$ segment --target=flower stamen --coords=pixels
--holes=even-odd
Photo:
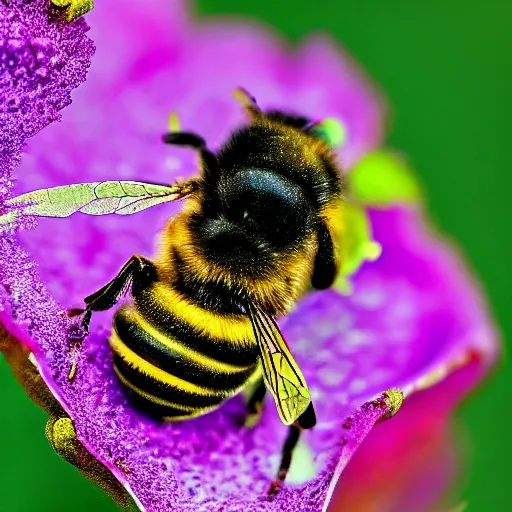
[[[68,22],[70,22],[78,18],[93,9],[94,5],[94,0],[51,0],[51,2],[55,7],[66,9],[66,18]]]

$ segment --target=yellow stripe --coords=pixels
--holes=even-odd
[[[250,320],[245,316],[238,317],[234,316],[215,314],[196,305],[167,285],[160,282],[158,282],[153,285],[151,294],[153,299],[160,304],[163,309],[174,315],[180,320],[195,328],[200,333],[220,341],[221,340],[242,345],[255,344],[256,342]]]
[[[219,404],[208,408],[198,409],[193,413],[188,415],[182,416],[167,416],[161,417],[163,421],[171,422],[175,422],[189,420],[201,416],[214,410],[220,407],[224,403],[222,402]]]
[[[199,241],[195,239],[189,228],[189,224],[190,216],[201,211],[201,206],[198,198],[190,197],[185,201],[181,212],[171,219],[163,233],[163,241],[162,245],[163,251],[161,261],[164,269],[172,270],[173,265],[169,258],[171,253],[167,248],[174,247],[179,249],[180,256],[183,257],[188,267],[192,269],[194,274],[205,279],[215,278],[227,273],[222,268],[207,261],[199,247]]]
[[[321,214],[326,221],[331,233],[334,242],[338,242],[342,235],[344,231],[343,206],[343,200],[333,200],[326,205],[323,210]]]
[[[136,323],[138,327],[142,329],[162,345],[179,354],[189,360],[207,369],[213,370],[219,373],[233,374],[248,370],[252,365],[242,367],[233,365],[216,360],[190,349],[173,338],[166,336],[159,331],[152,325],[143,318],[139,311],[131,308],[123,310],[128,314],[132,321]]]
[[[342,251],[344,247],[340,247],[340,242],[342,241],[345,230],[343,208],[343,200],[333,200],[326,205],[321,215],[325,220],[333,241],[335,249],[335,262],[338,269],[343,256]]]
[[[135,386],[123,376],[114,364],[114,369],[120,381],[126,386],[144,398],[156,404],[164,406],[172,407],[185,412],[191,412],[191,414],[180,416],[163,416],[161,420],[172,422],[188,420],[205,414],[214,410],[221,406],[223,402],[210,407],[196,408],[191,407],[166,401],[148,393]]]
[[[161,418],[165,421],[175,422],[195,418],[210,412],[220,407],[224,402],[220,403],[210,407],[201,408],[197,408],[195,412],[189,415],[185,416],[169,416]],[[261,377],[262,373],[261,365],[259,364],[257,368],[253,374],[249,377],[247,381],[229,395],[225,397],[225,401],[232,396],[234,396],[244,389],[245,389],[254,384]]]
[[[113,332],[109,341],[112,350],[124,359],[128,364],[142,372],[144,374],[160,382],[178,389],[184,392],[206,396],[224,396],[226,393],[217,393],[210,389],[201,387],[179,378],[159,369],[139,356],[131,350],[123,343],[115,332]]]
[[[181,410],[185,412],[190,411],[195,411],[198,409],[193,407],[174,403],[165,400],[151,394],[139,388],[125,378],[114,363],[113,367],[116,374],[119,379],[125,386],[129,388],[137,394],[150,401],[156,404],[168,407],[172,407]]]

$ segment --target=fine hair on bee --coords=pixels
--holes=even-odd
[[[116,310],[110,342],[114,370],[133,403],[149,414],[172,422],[190,419],[217,409],[224,401],[242,390],[249,390],[247,426],[257,423],[266,391],[270,391],[282,422],[290,429],[282,451],[281,465],[268,493],[277,493],[285,477],[302,430],[314,427],[316,418],[311,396],[304,377],[289,348],[275,320],[287,313],[309,288],[322,289],[332,286],[340,266],[341,211],[343,186],[340,171],[325,129],[307,118],[278,111],[262,111],[247,92],[238,88],[234,94],[247,111],[250,123],[235,130],[217,152],[209,150],[204,139],[193,132],[180,131],[175,116],[170,121],[171,131],[163,136],[164,143],[191,147],[199,152],[200,175],[171,186],[133,181],[109,181],[72,185],[30,192],[9,201],[9,206],[27,215],[65,217],[76,212],[98,215],[135,213],[160,203],[183,199],[183,209],[168,221],[161,236],[159,253],[151,260],[135,254],[109,283],[84,299],[83,326],[87,330],[93,312],[111,309],[127,290],[133,299]]]

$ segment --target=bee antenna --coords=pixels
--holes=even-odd
[[[208,176],[214,176],[220,174],[220,167],[216,155],[207,148],[205,140],[199,135],[189,132],[171,132],[164,134],[162,138],[164,143],[168,144],[191,147],[195,149],[199,150],[203,165],[203,173]]]

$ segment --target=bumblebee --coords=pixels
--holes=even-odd
[[[235,95],[245,107],[250,123],[234,132],[218,152],[209,151],[203,138],[191,132],[180,131],[175,118],[171,124],[175,128],[163,137],[164,143],[195,148],[200,155],[200,175],[171,186],[131,181],[111,181],[79,184],[35,191],[10,200],[7,205],[27,215],[65,217],[75,212],[97,215],[131,214],[160,203],[184,199],[183,209],[169,220],[161,236],[161,248],[154,261],[135,254],[109,283],[84,299],[83,326],[87,330],[93,312],[111,309],[128,290],[133,300],[121,306],[114,314],[110,343],[115,373],[136,405],[152,415],[170,421],[190,419],[218,408],[225,400],[248,387],[253,391],[248,401],[248,425],[257,419],[266,390],[270,391],[282,422],[291,429],[283,447],[280,469],[270,491],[274,493],[285,479],[301,430],[312,428],[317,420],[307,383],[278,327],[275,319],[286,314],[309,288],[324,289],[332,285],[340,264],[340,249],[337,245],[341,229],[343,185],[340,170],[320,125],[306,118],[275,111],[263,112],[247,92],[237,88]]]

